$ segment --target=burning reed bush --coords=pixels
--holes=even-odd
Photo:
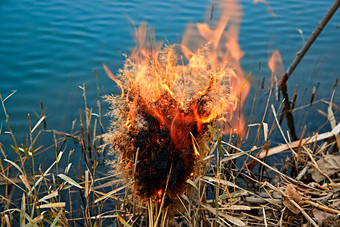
[[[159,201],[166,192],[166,198],[170,201],[185,191],[185,183],[187,179],[196,177],[201,173],[204,163],[204,159],[209,149],[209,142],[212,134],[210,129],[222,125],[223,121],[230,120],[237,103],[236,98],[230,94],[231,79],[237,75],[233,69],[224,65],[220,67],[211,67],[212,64],[206,56],[207,46],[200,48],[190,59],[186,65],[179,64],[178,57],[175,52],[174,46],[165,46],[159,53],[140,62],[135,62],[131,59],[127,59],[123,69],[119,70],[119,74],[116,78],[104,64],[104,68],[109,77],[115,81],[122,91],[121,95],[106,96],[106,100],[111,104],[111,113],[112,119],[111,128],[105,136],[105,141],[110,147],[111,153],[117,157],[111,164],[122,176],[134,181],[134,193],[143,200],[150,198]]]

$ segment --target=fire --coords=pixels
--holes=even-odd
[[[159,189],[156,194],[156,199],[159,204],[162,202],[163,192],[164,194],[163,189]]]
[[[221,18],[212,29],[207,23],[189,25],[185,33],[181,44],[168,45],[162,48],[162,43],[146,42],[153,39],[154,34],[143,24],[136,28],[135,37],[137,44],[117,76],[113,75],[104,64],[104,68],[109,77],[120,87],[122,93],[118,96],[110,96],[106,99],[112,104],[113,114],[116,118],[108,135],[106,141],[120,157],[119,169],[136,180],[136,193],[143,198],[160,198],[165,192],[170,199],[183,192],[186,180],[199,174],[209,144],[210,132],[208,126],[214,127],[219,123],[231,122],[234,131],[241,133],[244,120],[233,116],[234,111],[241,107],[249,89],[249,84],[245,82],[244,73],[239,62],[244,54],[238,42],[239,28],[242,15],[242,9],[236,0],[220,1]],[[135,170],[135,177],[132,176],[133,171],[130,163],[136,163]],[[181,55],[186,58],[181,61]],[[238,122],[238,128],[234,122]]]
[[[245,80],[245,74],[240,64],[240,61],[244,54],[239,44],[238,40],[240,27],[240,23],[242,18],[242,10],[241,6],[237,0],[219,0],[219,8],[221,12],[221,17],[217,24],[211,28],[208,23],[189,24],[184,34],[181,45],[183,55],[193,64],[202,65],[195,57],[195,51],[199,48],[202,43],[209,43],[209,50],[207,53],[207,57],[210,61],[212,67],[227,69],[229,74],[229,84],[230,88],[229,95],[239,100],[242,97],[235,105],[233,113],[237,108],[236,104],[241,108],[250,88],[248,82],[241,90],[242,84]],[[239,119],[236,115],[234,119],[232,115],[227,119],[232,127],[232,131],[241,134],[244,127],[244,122],[243,118]]]
[[[194,153],[197,158],[200,154],[197,147],[196,143],[197,143],[194,138],[195,137],[191,136],[193,149],[194,149]]]
[[[282,77],[285,73],[285,72],[282,59],[279,51],[277,50],[275,50],[272,54],[267,64],[269,69],[273,72],[272,73],[274,79],[276,91],[276,96],[278,96],[279,88],[279,80],[280,82]]]
[[[270,58],[268,62],[268,66],[269,68],[273,73],[273,74],[277,76],[277,75],[282,76],[284,73],[284,69],[282,59],[279,51],[277,50],[275,50]]]

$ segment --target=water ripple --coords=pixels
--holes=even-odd
[[[134,30],[134,26],[131,20],[137,25],[145,21],[156,31],[156,38],[163,41],[180,42],[187,23],[204,22],[211,6],[211,0],[185,1],[180,0],[164,1],[153,0],[147,1],[106,1],[102,0],[96,1],[85,0],[81,2],[64,0],[56,1],[49,0],[41,1],[21,0],[23,1],[1,1],[0,6],[0,92],[4,96],[14,89],[20,91],[7,102],[8,111],[12,116],[17,131],[26,127],[27,112],[39,111],[39,101],[43,101],[52,119],[48,127],[62,130],[67,129],[67,125],[77,116],[82,105],[82,94],[78,86],[86,82],[88,89],[88,100],[96,100],[96,81],[93,69],[97,69],[102,93],[118,92],[117,86],[105,75],[101,65],[105,62],[115,73],[123,64],[124,58],[122,54],[131,51],[135,44],[131,36]],[[239,40],[245,55],[241,63],[245,70],[256,75],[259,60],[261,60],[264,74],[269,77],[270,73],[266,65],[272,50],[279,49],[286,67],[290,64],[297,52],[314,29],[332,3],[331,0],[320,1],[316,0],[304,1],[282,0],[284,1],[267,0],[276,16],[270,14],[266,5],[262,3],[253,4],[250,0],[242,0],[243,15]],[[339,77],[340,39],[340,29],[336,28],[340,20],[340,12],[337,12],[303,60],[290,81],[293,86],[298,83],[301,87],[310,89],[319,81],[318,97],[329,97],[331,84]],[[215,5],[214,18],[219,16]],[[298,29],[304,32],[299,34]]]

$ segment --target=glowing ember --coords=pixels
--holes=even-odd
[[[195,26],[189,26],[181,44],[166,46],[161,50],[161,44],[153,42],[145,43],[152,35],[143,23],[136,31],[135,36],[137,44],[130,57],[126,60],[124,68],[120,70],[116,78],[104,64],[104,68],[109,77],[120,87],[122,94],[117,96],[108,96],[107,100],[112,104],[112,114],[115,118],[110,131],[106,137],[106,143],[112,145],[112,152],[119,155],[119,162],[116,168],[128,177],[135,180],[135,193],[142,198],[152,198],[159,202],[165,192],[168,200],[185,191],[185,183],[188,178],[198,176],[202,168],[203,160],[207,153],[211,134],[208,126],[215,127],[219,121],[222,125],[233,120],[233,113],[238,105],[243,105],[239,101],[242,86],[242,102],[248,93],[249,85],[244,83],[244,75],[239,62],[243,54],[238,44],[238,37],[241,14],[240,6],[234,1],[228,1],[228,11],[222,3],[222,16],[215,29],[210,29],[207,24],[199,24]],[[197,42],[208,44],[197,48]],[[184,61],[177,56],[186,56]],[[235,130],[240,132],[243,125]],[[228,24],[228,31],[224,31]],[[239,123],[243,119],[236,119]]]

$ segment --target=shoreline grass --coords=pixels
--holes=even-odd
[[[278,117],[282,110],[282,105],[276,110],[269,97],[261,122],[252,122],[252,113],[244,135],[236,138],[231,136],[227,142],[220,132],[216,132],[206,159],[209,160],[202,175],[193,180],[187,180],[187,192],[177,197],[179,202],[172,211],[164,202],[165,192],[160,203],[152,201],[141,203],[133,192],[133,182],[121,179],[117,176],[103,172],[105,158],[99,151],[103,142],[101,136],[105,131],[102,122],[102,113],[97,79],[98,98],[96,109],[87,107],[85,84],[81,87],[84,97],[84,111],[80,110],[79,119],[73,121],[70,133],[44,129],[43,123],[47,120],[41,104],[41,114],[35,125],[28,114],[28,140],[23,146],[13,134],[5,104],[13,94],[1,100],[13,143],[11,147],[18,156],[17,160],[9,160],[4,145],[0,142],[1,157],[0,162],[0,208],[1,226],[79,226],[106,226],[114,223],[118,226],[241,226],[294,226],[308,223],[312,226],[318,226],[324,223],[339,223],[340,191],[339,170],[333,171],[328,167],[339,163],[339,150],[338,137],[340,125],[336,123],[335,115],[340,109],[333,103],[333,97],[328,101],[317,100],[313,102],[325,102],[328,106],[327,120],[324,124],[331,124],[332,131],[326,132],[327,136],[323,137],[315,132],[313,136],[306,137],[304,131],[297,142],[291,141],[290,135],[281,130]],[[36,157],[54,149],[55,160],[49,167],[42,169],[36,161]],[[270,145],[270,138],[274,130],[279,130],[285,141],[284,145],[274,146]],[[292,154],[285,160],[278,160],[280,168],[276,168],[274,161],[269,165],[267,161],[275,154],[288,151]],[[42,133],[50,133],[54,139],[49,147],[44,148],[37,142]],[[81,163],[71,163],[73,152],[82,152]],[[257,126],[255,139],[248,137],[249,130]],[[68,140],[79,145],[74,149],[70,149],[65,145]],[[269,114],[274,118],[271,124],[266,122]],[[78,174],[71,173],[71,169],[78,169]],[[251,149],[242,149],[245,143]],[[66,159],[66,164],[60,161]],[[253,105],[256,99],[256,92]]]

